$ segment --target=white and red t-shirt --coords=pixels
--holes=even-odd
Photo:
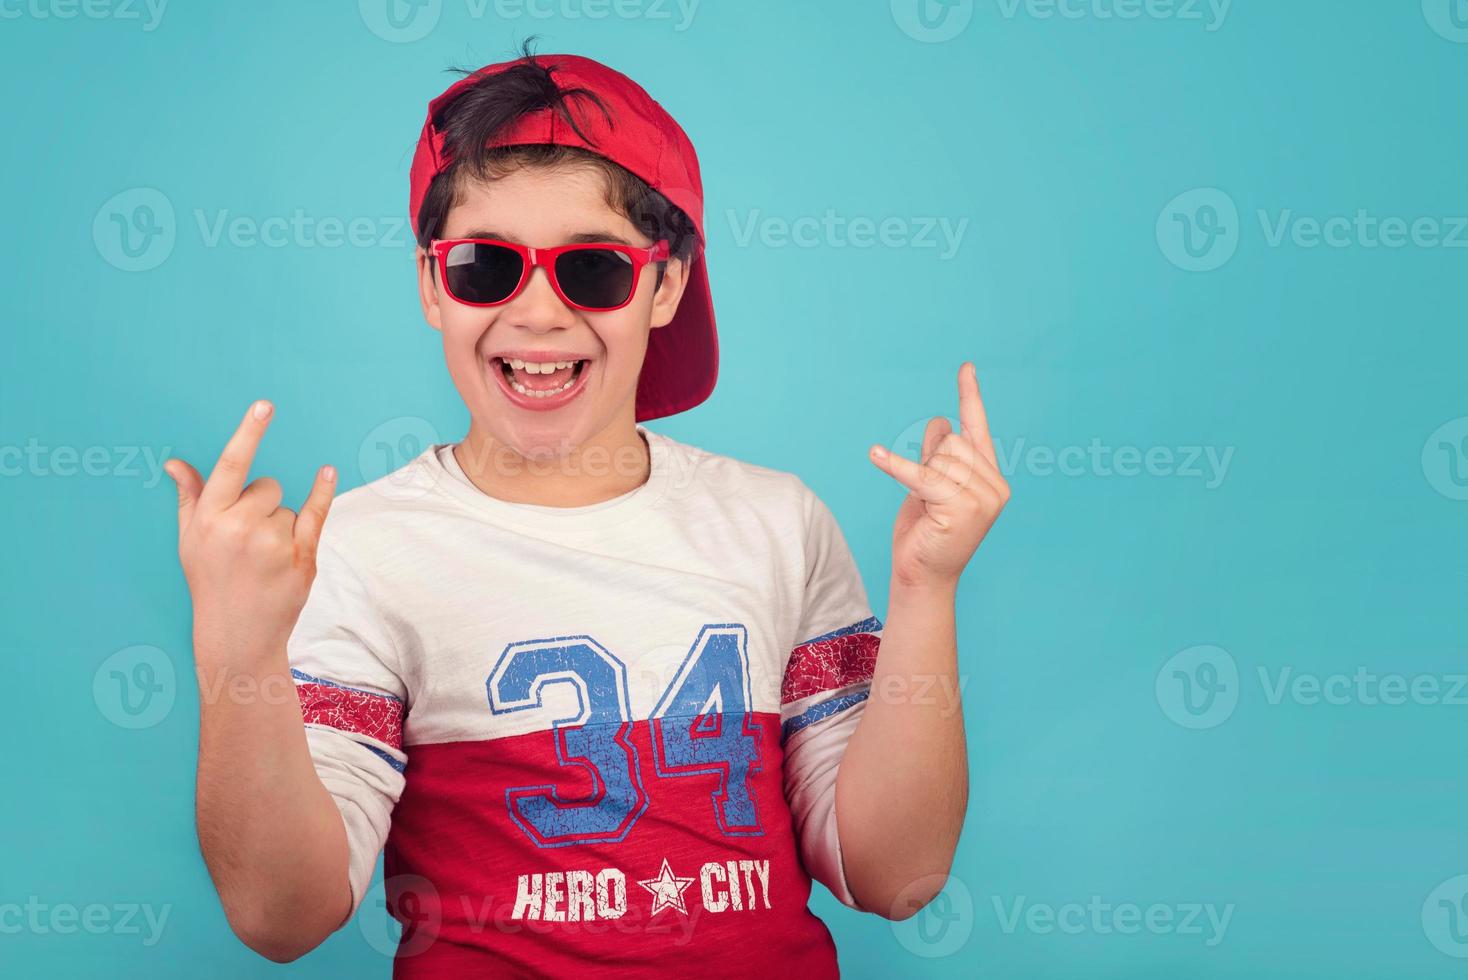
[[[652,458],[648,482],[612,500],[571,509],[512,503],[485,495],[468,481],[448,445],[431,446],[406,466],[337,500],[323,534],[316,581],[288,646],[316,770],[341,809],[350,843],[350,885],[354,910],[361,902],[383,847],[388,903],[404,926],[393,973],[399,978],[570,974],[584,967],[604,976],[647,976],[667,967],[704,976],[751,976],[766,968],[808,980],[837,975],[835,948],[828,929],[807,907],[812,877],[857,908],[844,877],[834,811],[836,772],[868,692],[882,631],[844,538],[830,510],[797,476],[707,452],[638,425]]]

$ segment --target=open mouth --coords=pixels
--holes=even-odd
[[[493,357],[490,365],[497,370],[509,388],[523,397],[540,399],[553,397],[569,391],[579,382],[589,361],[585,359],[551,362],[528,362],[517,359]]]

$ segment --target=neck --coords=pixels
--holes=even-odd
[[[591,439],[562,451],[525,455],[510,444],[498,441],[473,422],[467,435],[452,451],[470,481],[485,494],[507,502],[559,507],[588,506],[623,495],[646,483],[650,474],[650,451],[630,416],[611,425]]]

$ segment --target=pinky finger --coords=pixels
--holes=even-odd
[[[335,492],[337,476],[335,468],[331,466],[323,466],[318,471],[312,488],[295,521],[294,535],[298,551],[314,556]]]

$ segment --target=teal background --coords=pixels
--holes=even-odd
[[[972,780],[971,807],[949,889],[915,931],[816,897],[850,977],[1455,977],[1466,973],[1464,708],[1420,698],[1396,705],[1269,697],[1279,673],[1452,678],[1466,670],[1464,436],[1468,434],[1463,248],[1271,245],[1257,213],[1443,219],[1468,215],[1463,98],[1468,78],[1468,2],[1456,29],[1447,0],[1236,0],[1219,29],[1175,17],[1103,18],[1114,0],[1073,4],[1077,19],[981,0],[957,36],[931,44],[904,32],[888,3],[702,2],[683,31],[677,14],[591,18],[572,0],[542,18],[447,0],[425,37],[394,43],[368,29],[373,3],[170,3],[154,30],[122,16],[60,18],[39,0],[0,19],[4,198],[0,478],[11,774],[0,800],[0,975],[126,977],[389,976],[378,909],[290,967],[273,967],[232,938],[196,848],[191,807],[198,716],[170,481],[129,469],[126,451],[210,462],[251,398],[271,397],[279,410],[258,462],[298,502],[316,464],[336,462],[350,487],[374,474],[368,435],[459,437],[466,420],[416,302],[403,215],[412,143],[446,67],[502,60],[521,38],[602,59],[636,77],[685,124],[702,158],[723,374],[707,404],[651,427],[707,449],[801,474],[840,518],[880,616],[886,607],[890,528],[902,491],[865,457],[930,415],[956,416],[957,365],[973,358],[1014,490],[1010,506],[962,579],[959,621]],[[1106,903],[1234,906],[1224,936],[1007,924],[1014,903],[1054,907]],[[914,244],[855,245],[832,232],[807,247],[742,232],[749,222],[821,215],[967,223],[956,255]],[[1065,476],[1020,450],[1091,446],[1233,451],[1220,481],[1161,471],[1124,477],[1093,463]],[[329,247],[299,237],[282,247],[208,242],[195,214],[260,221],[294,214],[367,220],[387,244]],[[170,910],[161,938],[17,928],[5,905],[145,904]],[[1238,251],[1211,272],[1179,268],[1169,201],[1196,188],[1219,188],[1239,210],[1215,247]],[[173,248],[151,269],[129,272],[110,224],[115,195],[151,187],[175,210]],[[128,729],[103,661],[135,645],[155,648],[156,724]],[[1215,676],[1175,653],[1219,646],[1238,673],[1211,709],[1179,686]],[[68,448],[105,475],[67,475]]]

